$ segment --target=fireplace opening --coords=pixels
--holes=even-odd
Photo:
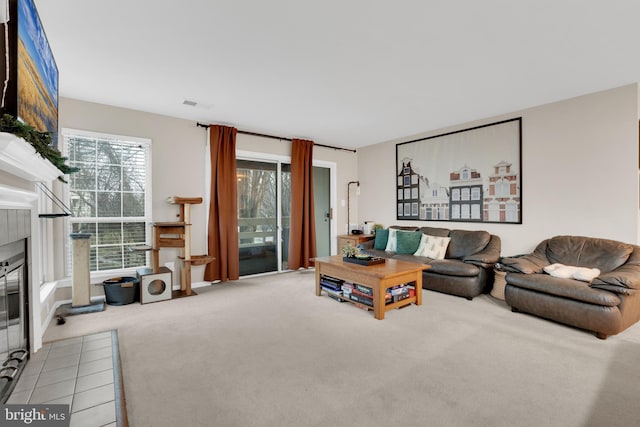
[[[27,275],[27,239],[22,239],[17,241],[0,246],[0,383],[0,403],[5,403],[16,383],[27,361],[29,354],[28,296]]]

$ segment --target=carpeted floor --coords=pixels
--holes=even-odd
[[[314,272],[308,271],[242,280],[198,289],[198,296],[144,305],[108,306],[105,312],[69,317],[65,325],[50,325],[44,337],[48,341],[113,329],[118,329],[128,418],[131,426],[440,426],[636,426],[640,415],[640,324],[602,342],[589,333],[524,314],[512,313],[503,302],[485,294],[471,301],[430,291],[423,292],[423,305],[387,312],[384,321],[375,320],[372,313],[314,294]]]

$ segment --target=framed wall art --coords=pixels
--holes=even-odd
[[[522,136],[522,117],[396,144],[396,186],[397,220],[408,220],[505,223],[522,224],[522,196],[521,192],[522,174],[521,156]]]

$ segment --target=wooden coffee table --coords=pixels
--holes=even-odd
[[[373,289],[373,302],[374,318],[383,320],[386,311],[405,306],[412,303],[422,305],[422,271],[428,269],[430,265],[413,263],[392,259],[388,259],[382,264],[367,266],[344,262],[341,255],[327,257],[319,257],[314,259],[316,275],[316,295],[320,296],[322,291],[320,283],[321,276],[328,276],[362,285]],[[385,290],[391,287],[413,282],[415,287],[415,296],[393,303],[385,304]],[[350,301],[348,298],[342,299]]]

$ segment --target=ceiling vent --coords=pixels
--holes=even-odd
[[[188,106],[205,110],[209,110],[213,108],[213,106],[214,105],[205,103],[192,100],[186,100],[186,98],[183,102],[183,105],[187,105]]]

